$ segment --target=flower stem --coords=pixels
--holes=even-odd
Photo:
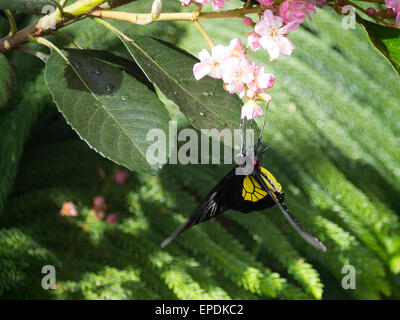
[[[10,30],[9,35],[11,35],[11,36],[17,32],[17,26],[13,16],[10,10],[4,10],[5,13],[9,21],[10,25]]]
[[[64,9],[64,13],[68,13],[74,16],[80,16],[90,11],[104,3],[108,1],[106,0],[79,0]]]
[[[62,18],[64,14],[64,7],[68,0],[61,0],[59,3],[59,5],[57,11],[57,16],[58,18]],[[56,2],[58,1],[53,1]]]
[[[385,0],[358,0],[358,1],[371,3],[384,4],[385,4]]]
[[[101,18],[91,18],[101,24],[108,29],[121,37],[125,40],[129,42],[133,42],[133,40],[131,39],[120,30],[115,27],[106,21]]]
[[[0,53],[5,53],[14,49],[30,41],[32,37],[42,37],[51,34],[56,30],[88,17],[88,13],[99,7],[111,9],[118,7],[136,0],[115,0],[111,1],[103,0],[79,0],[66,7],[63,10],[65,15],[61,18],[57,17],[56,11],[41,18],[32,24],[17,32],[11,35],[10,34],[0,39]],[[53,26],[57,27],[54,30]],[[62,0],[62,3],[66,0]]]
[[[243,14],[248,14],[255,13],[259,12],[259,7],[254,7],[250,8],[240,8],[232,10],[221,11],[203,12],[196,10],[193,12],[163,13],[162,12],[158,18],[154,20],[154,22],[163,21],[194,21],[200,19],[223,18],[242,18]],[[117,11],[101,10],[95,10],[89,14],[93,16],[128,22],[135,24],[144,24],[151,18],[151,14],[142,14],[126,12]]]
[[[49,54],[36,50],[26,47],[20,46],[22,47],[18,47],[16,50],[26,53],[27,53],[34,56],[38,58],[44,62],[46,63],[48,61],[49,55]]]
[[[59,16],[61,18],[63,10],[63,6],[56,0],[51,0],[57,7],[57,16]]]
[[[76,40],[67,34],[63,32],[59,31],[55,31],[53,34],[62,38],[66,40],[74,45],[78,48],[80,49],[84,49],[79,43],[75,41]]]
[[[30,37],[30,41],[33,42],[41,44],[49,48],[50,49],[54,50],[63,57],[63,58],[68,64],[72,66],[69,60],[68,59],[58,47],[51,42],[44,38],[40,37],[34,38],[35,37]]]
[[[197,20],[195,20],[193,21],[197,28],[199,29],[203,36],[206,40],[211,48],[211,49],[216,46],[215,45],[214,43],[202,26]]]
[[[342,1],[352,6],[362,12],[366,15],[368,16],[368,11],[361,7],[349,0],[344,0]],[[384,21],[380,21],[377,19],[373,17],[372,17],[375,21],[377,24],[381,23],[387,26],[392,27],[392,24],[388,23]]]

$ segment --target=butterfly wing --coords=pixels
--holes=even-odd
[[[235,175],[235,167],[215,186],[198,206],[190,217],[182,224],[167,238],[160,244],[163,248],[176,238],[179,234],[197,224],[211,219],[229,209],[233,209],[244,213],[248,213],[252,211],[257,211],[273,207],[275,203],[261,185],[257,182],[255,177],[251,176]]]
[[[235,167],[215,186],[198,206],[188,220],[182,224],[167,238],[162,242],[161,247],[163,248],[176,238],[179,234],[197,224],[211,219],[225,211],[233,208],[233,202],[230,200],[239,197],[236,193],[237,188],[236,186],[240,184],[240,180],[243,180],[243,176],[239,176],[235,175]]]
[[[259,182],[267,192],[271,198],[279,208],[283,214],[286,219],[288,220],[291,225],[299,234],[305,241],[315,248],[324,252],[327,250],[326,246],[318,239],[303,229],[298,222],[296,218],[289,213],[288,210],[284,204],[283,201],[279,201],[267,186],[264,179],[269,181],[267,176],[261,172],[256,170],[254,174]]]

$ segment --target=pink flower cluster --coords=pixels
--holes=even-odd
[[[211,1],[209,0],[179,0],[183,5],[187,6],[193,3],[196,3],[201,5],[205,5],[209,3]],[[225,5],[225,1],[232,1],[230,0],[212,0],[212,4],[213,10],[216,10],[224,8],[226,4]]]
[[[396,17],[396,24],[400,29],[400,0],[385,0],[385,3],[388,8],[392,9]]]
[[[79,215],[79,214],[74,203],[70,202],[63,201],[62,207],[60,211],[60,215],[63,216],[75,217]]]
[[[290,32],[298,28],[301,23],[303,22],[306,16],[311,20],[309,13],[315,13],[316,9],[314,5],[306,0],[286,0],[279,5],[279,8],[274,9],[275,13],[279,13],[279,15],[275,15],[273,11],[268,9],[264,11],[263,17],[254,25],[254,32],[248,36],[248,44],[253,51],[258,51],[261,47],[268,51],[271,61],[282,55],[287,56],[291,55],[295,47],[287,37]]]
[[[247,59],[247,52],[239,39],[233,39],[228,46],[218,45],[212,48],[211,54],[204,48],[199,54],[200,62],[194,65],[193,72],[197,80],[207,76],[223,80],[225,90],[232,94],[237,93],[240,98],[245,98],[245,103],[242,108],[241,118],[252,119],[264,114],[262,109],[256,101],[270,101],[271,97],[264,92],[273,86],[275,78],[271,73],[265,73],[264,67],[251,62]],[[254,52],[262,48],[268,51],[271,61],[282,55],[287,56],[291,55],[295,47],[287,37],[290,32],[297,29],[307,16],[311,20],[310,13],[316,13],[315,5],[320,6],[326,5],[326,0],[286,0],[278,5],[274,5],[274,0],[258,0],[264,13],[258,22],[254,23],[249,17],[243,17],[243,24],[255,28],[248,36],[248,45]],[[185,5],[196,3],[203,5],[209,3],[211,0],[179,0]],[[214,10],[225,7],[225,0],[212,0]],[[272,10],[264,8],[270,6]],[[400,0],[386,0],[390,1],[400,1]]]
[[[91,210],[91,215],[100,220],[106,218],[106,221],[111,224],[115,224],[119,222],[118,221],[116,214],[110,214],[106,215],[107,210],[108,211],[109,207],[106,202],[104,197],[100,195],[99,195],[93,198],[93,206]]]
[[[121,185],[124,185],[126,181],[130,175],[130,173],[128,171],[116,169],[114,173],[114,177],[113,177],[115,182]]]
[[[195,78],[198,80],[207,75],[213,78],[224,80],[224,88],[230,93],[238,93],[241,98],[246,97],[247,102],[242,109],[242,118],[251,119],[263,114],[262,108],[253,100],[257,98],[261,100],[267,101],[271,98],[263,92],[272,87],[275,77],[270,73],[265,73],[264,67],[251,62],[247,59],[246,52],[240,39],[233,39],[228,46],[217,45],[212,49],[211,54],[205,49],[199,52],[199,56],[200,62],[195,64],[193,70]],[[250,100],[255,103],[249,103]]]

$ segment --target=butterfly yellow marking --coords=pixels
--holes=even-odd
[[[243,185],[242,194],[243,199],[247,201],[256,202],[264,198],[268,194],[260,185],[253,176],[246,176],[243,181]],[[266,185],[274,195],[275,192],[281,192],[282,188],[273,175],[269,171],[262,167],[260,169],[263,174],[266,175],[267,179],[263,178]]]

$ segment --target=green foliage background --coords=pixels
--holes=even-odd
[[[399,218],[400,192],[400,83],[392,69],[370,45],[360,27],[355,30],[343,30],[338,19],[323,9],[290,37],[297,49],[292,56],[269,63],[266,51],[253,53],[251,58],[276,75],[276,86],[270,91],[274,99],[263,139],[273,146],[264,158],[264,164],[279,180],[285,191],[287,205],[300,222],[327,245],[328,251],[324,255],[309,246],[294,232],[276,209],[244,215],[229,211],[219,219],[198,226],[184,233],[165,249],[158,247],[162,240],[177,227],[215,183],[229,170],[228,166],[192,166],[166,165],[157,177],[133,172],[125,186],[117,185],[112,178],[116,166],[93,151],[68,126],[52,102],[44,81],[43,63],[18,52],[8,57],[16,69],[18,81],[16,94],[0,115],[0,298],[103,299],[356,299],[400,298],[400,225]],[[172,42],[194,54],[207,45],[190,23],[157,23],[144,27],[115,23],[128,34],[145,33]],[[130,57],[119,40],[94,22],[86,20],[64,29],[86,48],[110,50],[121,56]],[[236,21],[223,19],[203,22],[216,43],[225,44],[233,37],[243,38],[245,27]],[[119,224],[109,224],[90,216],[92,198],[102,194],[118,218]],[[50,264],[57,269],[57,290],[46,291],[41,288],[41,267]],[[343,265],[352,264],[357,270],[357,290],[343,290],[341,286]],[[81,214],[77,218],[60,217],[59,212],[63,201],[73,201]],[[190,126],[181,113],[167,101],[171,117],[179,120],[180,127]],[[145,10],[141,1],[130,6],[136,11]],[[3,35],[9,31],[3,20],[0,24]],[[172,11],[178,7],[170,3],[164,11]],[[53,38],[59,46],[67,44]]]

